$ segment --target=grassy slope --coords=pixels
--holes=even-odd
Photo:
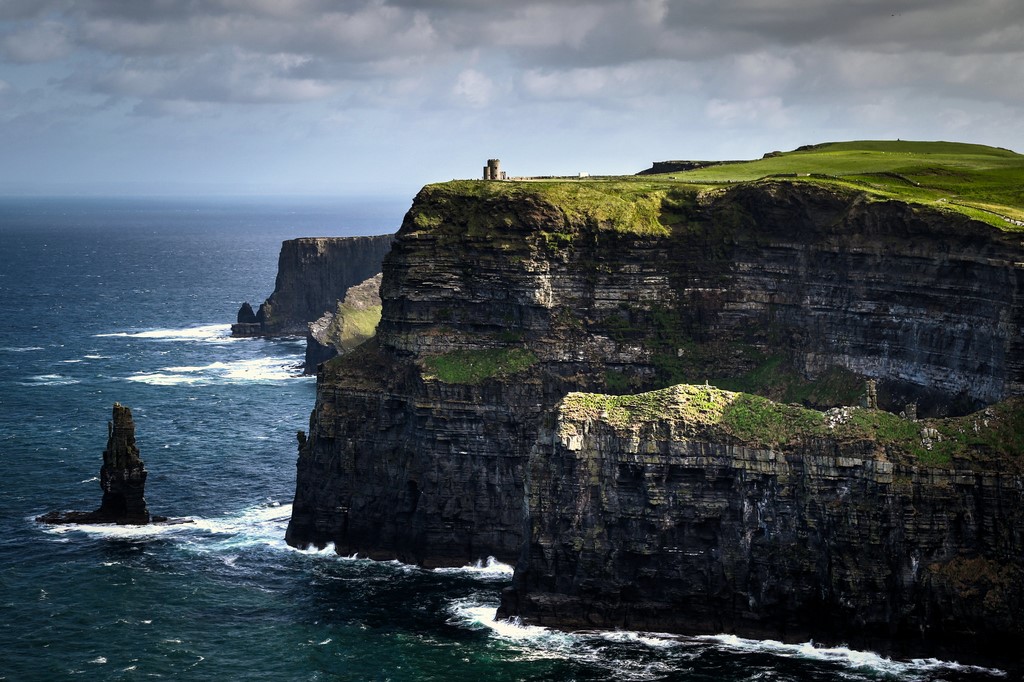
[[[715,165],[691,171],[655,175],[495,182],[481,181],[455,181],[429,186],[430,192],[451,197],[508,198],[533,197],[558,207],[566,214],[566,236],[584,223],[603,229],[638,234],[661,234],[703,190],[768,178],[846,188],[882,199],[894,199],[961,213],[1005,230],[1024,231],[1024,225],[1017,225],[1004,219],[1024,222],[1024,156],[1002,148],[950,142],[858,141],[822,144],[746,162]],[[416,225],[422,229],[438,228],[450,216],[428,211],[416,216]],[[485,232],[496,224],[490,218],[478,227]],[[470,216],[470,228],[481,217]]]
[[[842,185],[866,191],[882,198],[891,198],[954,210],[1006,229],[1022,229],[999,218],[1003,216],[1024,222],[1024,156],[1005,149],[960,143],[892,141],[860,141],[823,144],[750,162],[712,166],[692,171],[654,177],[670,177],[678,181],[698,183],[727,183],[746,182],[773,176],[796,176],[793,180]]]

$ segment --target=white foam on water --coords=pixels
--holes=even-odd
[[[117,332],[94,335],[101,338],[125,338],[144,339],[158,341],[191,341],[207,343],[225,343],[242,340],[231,337],[230,332],[231,324],[213,324],[175,329],[155,329],[133,332]]]
[[[79,533],[99,539],[143,541],[158,539],[180,540],[187,548],[203,553],[226,553],[230,566],[238,557],[238,549],[259,546],[281,549],[289,549],[284,541],[285,530],[291,515],[291,505],[282,505],[275,502],[247,508],[237,513],[211,518],[186,517],[185,522],[155,523],[143,525],[91,524],[38,524],[44,533],[53,536],[58,542]]]
[[[478,560],[473,564],[460,567],[437,568],[433,569],[435,573],[452,574],[470,574],[478,577],[505,580],[510,579],[514,572],[514,567],[499,561],[490,555],[486,560]]]
[[[616,630],[597,633],[595,635],[605,640],[617,643],[640,644],[657,649],[675,648],[681,646],[682,642],[679,636],[668,633],[652,633],[629,631]]]
[[[539,626],[522,625],[517,619],[507,620],[496,620],[497,607],[468,598],[455,600],[448,609],[452,615],[451,622],[475,629],[487,629],[493,637],[517,648],[519,653],[515,660],[565,659],[574,657],[573,635]]]
[[[27,346],[25,347],[0,347],[0,352],[8,352],[13,353],[30,352],[44,350],[44,347],[32,346]]]
[[[67,360],[60,361],[61,363],[62,364],[77,364],[83,362],[83,360],[81,359],[71,359]]]
[[[452,616],[451,622],[476,629],[488,629],[493,637],[521,650],[523,660],[541,658],[561,658],[586,662],[609,668],[620,679],[655,679],[668,670],[700,655],[700,650],[710,647],[745,653],[759,653],[788,658],[796,658],[834,664],[849,671],[845,675],[890,676],[905,680],[931,679],[933,675],[954,672],[967,672],[999,678],[1007,678],[1005,671],[932,659],[894,660],[869,651],[860,651],[844,647],[817,647],[813,643],[787,644],[772,640],[752,640],[730,635],[720,635],[689,637],[664,633],[625,631],[591,631],[563,632],[539,626],[524,625],[516,619],[496,621],[497,606],[469,598],[454,601],[448,609]],[[655,651],[672,652],[671,659],[643,662],[618,659],[612,650],[607,649],[608,643],[646,646]]]
[[[28,381],[23,382],[19,382],[19,385],[26,386],[63,386],[77,384],[81,381],[59,374],[48,374],[46,375],[39,375],[30,377]]]
[[[592,665],[605,669],[608,673],[608,679],[629,680],[642,680],[661,679],[664,673],[672,669],[671,662],[655,661],[636,661],[620,658],[604,650],[608,646],[601,641],[601,637],[608,633],[570,633],[539,626],[524,625],[516,619],[495,619],[497,609],[494,605],[481,603],[472,599],[455,600],[448,610],[453,614],[451,622],[477,629],[487,629],[492,637],[514,651],[511,660],[526,661],[555,659],[575,661]]]
[[[159,386],[167,386],[190,385],[203,383],[203,377],[169,374],[162,372],[154,372],[152,373],[138,373],[125,378],[130,381]]]
[[[545,627],[524,625],[516,619],[496,619],[497,607],[493,606],[477,604],[471,601],[457,600],[450,611],[466,624],[482,626],[492,631],[496,636],[517,641],[532,640],[539,640],[554,632]]]
[[[107,356],[95,354],[89,354],[84,356],[83,355],[84,359],[92,360],[105,359],[109,358],[111,356]]]
[[[283,550],[289,548],[284,541],[285,532],[291,516],[291,505],[282,505],[276,501],[244,509],[240,512],[213,518],[199,518],[191,525],[196,532],[192,547],[198,551],[229,551],[233,553],[242,548],[260,546]]]
[[[223,376],[226,380],[239,381],[278,381],[298,378],[302,378],[300,365],[298,356],[260,358],[235,362],[225,369]]]
[[[218,361],[206,365],[165,367],[155,372],[141,372],[128,376],[126,380],[154,385],[172,386],[177,385],[206,385],[214,383],[232,383],[273,382],[297,379],[312,379],[301,374],[301,356],[296,355],[254,358],[229,362]]]
[[[362,560],[356,553],[348,556],[337,556],[336,552],[334,543],[327,543],[323,549],[319,549],[315,546],[311,546],[304,549],[285,545],[286,550],[296,553],[311,556],[336,556],[338,559],[350,561]]]
[[[952,661],[943,661],[936,659],[915,659],[908,661],[894,660],[873,652],[856,650],[841,646],[837,647],[820,647],[811,642],[788,644],[773,640],[755,640],[738,637],[734,635],[723,634],[710,636],[699,636],[692,639],[703,641],[712,642],[729,649],[747,652],[769,653],[781,657],[807,659],[833,663],[854,669],[865,669],[884,674],[898,676],[912,676],[925,672],[934,672],[964,670],[1005,678],[1006,673],[1002,670],[963,665]]]
[[[186,534],[191,524],[186,523],[172,524],[153,523],[144,525],[121,525],[112,524],[39,524],[43,531],[49,535],[62,536],[79,533],[98,538],[105,538],[123,540],[142,540]],[[66,537],[61,539],[67,542]]]

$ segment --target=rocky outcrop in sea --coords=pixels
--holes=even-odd
[[[103,454],[103,463],[100,470],[100,486],[103,492],[101,506],[93,512],[51,512],[37,518],[39,522],[54,524],[77,523],[113,523],[129,525],[144,525],[154,521],[167,521],[166,517],[151,517],[145,501],[145,483],[148,474],[141,459],[135,438],[135,427],[130,408],[115,402],[112,412],[112,418],[108,425],[108,442]]]

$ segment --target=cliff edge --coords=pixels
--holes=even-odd
[[[383,265],[382,318],[374,340],[321,366],[308,439],[301,443],[288,543],[434,566],[460,565],[491,555],[531,571],[523,547],[536,547],[538,529],[557,518],[538,516],[542,504],[588,513],[579,489],[568,487],[536,498],[533,480],[541,480],[558,418],[555,408],[568,393],[637,394],[680,384],[710,384],[821,410],[860,403],[867,378],[877,382],[871,405],[915,416],[953,419],[1024,393],[1024,244],[1019,234],[940,203],[914,204],[848,180],[770,178],[733,184],[683,182],[655,176],[625,180],[566,182],[455,182],[425,187],[417,196]],[[968,501],[930,504],[950,479],[930,470],[959,471],[956,463],[929,463],[915,447],[898,456],[879,431],[848,442],[823,432],[807,442],[759,443],[710,431],[693,442],[706,442],[711,458],[693,463],[694,472],[660,480],[662,500],[680,499],[691,477],[712,479],[720,504],[744,504],[747,464],[737,447],[776,457],[763,482],[805,478],[813,457],[855,459],[864,465],[833,467],[842,504],[864,509],[883,497],[903,506],[893,517],[964,530],[943,541],[948,554],[997,561],[971,544],[969,522],[957,519],[991,500],[996,526],[1009,530],[1021,507],[1011,490],[992,492],[982,480]],[[580,560],[565,553],[551,585],[516,579],[516,600],[505,606],[536,620],[553,616],[528,604],[532,590],[565,596],[606,595],[603,573],[581,593],[571,591]],[[865,483],[883,457],[913,480],[909,495]],[[898,550],[926,561],[938,536],[921,531]],[[951,592],[926,603],[954,620],[968,604]],[[821,542],[853,547],[862,537],[833,526],[819,529]],[[716,542],[711,522],[693,528],[693,551],[706,551]],[[789,487],[778,505],[817,505],[810,489]],[[783,563],[796,585],[822,579],[802,563]],[[613,494],[615,481],[594,474],[586,495]],[[665,560],[643,577],[653,584],[681,569]],[[757,598],[755,581],[730,587],[735,599]],[[849,589],[897,580],[894,568]],[[1002,548],[1020,548],[1018,535],[1000,529]],[[643,622],[660,629],[684,626],[658,616]],[[619,520],[624,539],[636,519],[625,512]],[[797,521],[778,532],[797,534]]]
[[[274,292],[254,313],[248,301],[240,308],[237,323],[231,327],[233,336],[290,335],[306,336],[308,323],[317,320],[326,312],[333,311],[350,288],[381,272],[381,264],[386,253],[390,250],[394,235],[352,237],[316,237],[287,240],[282,243]]]

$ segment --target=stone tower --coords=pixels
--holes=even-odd
[[[505,173],[500,170],[500,159],[489,159],[486,166],[484,166],[483,173],[483,180],[496,180],[505,179]]]

